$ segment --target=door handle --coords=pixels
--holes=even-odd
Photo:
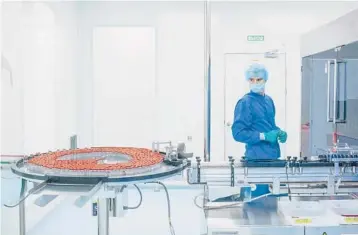
[[[337,117],[337,72],[338,74],[337,67],[337,60],[334,60],[334,77],[333,84],[334,88],[332,89],[334,90],[333,97],[333,123],[336,124],[337,120],[336,121]]]
[[[232,124],[229,120],[227,123],[226,121],[226,126],[231,127],[232,125]]]
[[[330,70],[332,60],[327,60],[327,65],[326,63],[327,69],[327,105],[327,122],[332,122],[333,120],[333,116],[331,119],[331,101],[330,96],[331,96],[330,92],[331,76],[330,78],[331,68]]]
[[[326,64],[327,68],[327,110],[326,108],[327,114],[327,122],[330,122],[331,121],[330,116],[330,60],[328,60]]]
[[[331,122],[336,123],[336,117],[337,109],[336,111],[337,93],[337,75],[338,71],[337,66],[337,59],[333,59],[331,60],[327,60],[327,75],[328,73],[327,80],[327,122]],[[331,89],[330,91],[331,83],[331,79],[330,75],[331,71],[330,66],[331,68],[331,64],[333,64],[333,89],[333,113],[331,117],[331,104],[330,106],[331,100]]]
[[[346,123],[346,111],[347,107],[346,105],[347,95],[346,91],[347,87],[346,79],[346,61],[342,60],[338,60],[340,61],[335,61],[335,67],[334,88],[334,100],[333,113],[334,111],[333,122],[334,124],[341,123]],[[339,65],[339,70],[338,68]]]

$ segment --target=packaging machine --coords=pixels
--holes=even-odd
[[[230,157],[228,162],[202,162],[201,157],[192,157],[193,153],[186,153],[184,144],[173,145],[169,142],[153,143],[152,150],[147,150],[149,155],[139,157],[152,161],[150,155],[156,153],[159,160],[155,163],[145,163],[149,166],[129,166],[125,169],[114,169],[112,165],[121,166],[132,158],[117,152],[111,152],[107,149],[92,148],[72,151],[63,155],[61,151],[53,153],[38,154],[24,158],[12,166],[11,171],[22,178],[22,188],[19,202],[8,207],[20,206],[20,235],[25,235],[25,212],[24,201],[30,194],[39,194],[40,198],[34,202],[45,206],[62,192],[72,192],[78,195],[73,204],[81,209],[86,203],[92,203],[92,215],[98,217],[98,235],[109,235],[109,217],[123,217],[128,210],[140,207],[141,199],[138,205],[130,206],[127,189],[129,185],[134,185],[141,196],[140,183],[156,183],[164,187],[167,196],[169,225],[173,235],[174,231],[171,221],[169,197],[166,186],[158,180],[170,177],[184,171],[188,185],[202,186],[204,192],[193,200],[195,205],[203,210],[205,217],[205,226],[207,230],[202,234],[215,235],[239,235],[243,234],[258,235],[275,235],[279,234],[306,235],[358,235],[358,155],[353,151],[334,151],[323,155],[307,157],[288,157],[284,160],[258,161]],[[74,162],[97,160],[101,165],[94,168],[104,168],[103,164],[112,170],[83,170],[86,166],[82,166],[77,170],[70,170],[66,168],[79,168]],[[62,161],[72,161],[65,164],[65,169],[54,168],[58,162],[48,161],[54,154]],[[259,195],[255,192],[263,185],[268,185],[268,193]],[[26,193],[27,181],[33,182],[35,186]],[[47,167],[34,164],[45,163]],[[58,167],[64,167],[62,162]]]
[[[60,150],[53,152],[35,154],[24,158],[16,162],[11,168],[12,172],[22,178],[22,184],[20,198],[17,203],[4,206],[12,208],[19,206],[19,221],[20,235],[26,235],[25,200],[31,195],[39,196],[35,201],[36,205],[44,207],[62,193],[77,195],[77,199],[73,201],[73,205],[81,209],[88,203],[92,203],[92,216],[98,217],[98,235],[109,235],[109,217],[124,217],[127,211],[139,208],[142,202],[142,195],[139,184],[157,184],[165,189],[168,206],[168,218],[170,230],[174,235],[174,229],[171,222],[170,201],[167,187],[159,181],[182,172],[187,166],[187,158],[193,155],[185,152],[185,145],[180,143],[175,145],[170,142],[153,142],[152,149],[138,148],[100,147],[82,149]],[[137,205],[131,206],[128,197],[128,186],[135,186],[140,196],[140,200]],[[35,186],[28,190],[28,182],[32,182]],[[164,145],[165,151],[162,151]]]
[[[200,158],[193,159],[187,172],[188,184],[202,184],[205,190],[200,205],[196,199],[196,205],[202,207],[206,215],[207,234],[212,235],[237,235],[241,234],[260,235],[294,234],[301,235],[358,235],[358,174],[357,169],[358,155],[350,154],[330,154],[311,157],[289,157],[285,160],[259,161],[247,160],[245,158],[237,159],[230,157],[228,162],[201,162]],[[256,188],[263,184],[269,185],[269,193],[253,197]]]

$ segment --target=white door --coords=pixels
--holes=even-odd
[[[239,157],[244,156],[245,150],[245,144],[237,142],[232,138],[231,126],[233,122],[235,105],[239,99],[249,92],[249,85],[245,78],[245,70],[253,63],[259,63],[264,64],[268,71],[269,76],[265,91],[274,101],[276,109],[276,125],[282,129],[286,129],[286,69],[285,54],[276,54],[276,56],[268,57],[263,53],[234,53],[225,55],[225,110],[224,114],[225,126],[225,160],[228,156]],[[285,144],[281,144],[281,157],[285,157]]]
[[[154,138],[155,104],[155,28],[147,27],[99,27],[94,30],[93,38],[94,86],[94,145],[99,146],[118,146],[141,147],[150,147]]]

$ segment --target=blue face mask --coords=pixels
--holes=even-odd
[[[263,84],[250,84],[250,90],[255,93],[259,93],[264,92],[265,87],[265,83],[261,83]]]

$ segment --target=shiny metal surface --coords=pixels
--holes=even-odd
[[[44,207],[50,203],[52,201],[56,199],[58,195],[53,195],[49,194],[51,195],[43,194],[45,195],[42,195],[35,200],[34,204],[35,204],[40,207]]]
[[[25,235],[26,233],[26,222],[25,205],[25,200],[21,201],[20,200],[19,207],[19,234],[21,235]],[[27,181],[23,179],[20,181],[22,182],[22,186],[20,194],[20,198],[26,197],[25,196],[27,189]]]
[[[39,166],[36,166],[28,163],[22,159],[12,166],[11,169],[13,173],[21,177],[30,181],[42,181],[51,179],[52,182],[64,184],[96,184],[100,181],[113,182],[113,183],[122,182],[138,182],[151,181],[157,179],[161,179],[178,174],[187,167],[187,162],[184,160],[179,166],[172,166],[162,162],[158,164],[148,167],[129,169],[131,170],[105,171],[76,171],[56,169],[51,169]]]
[[[349,226],[324,226],[310,227],[306,227],[305,230],[305,235],[326,235],[324,234],[331,235],[358,235],[358,225],[351,225]]]
[[[335,235],[349,234],[356,229],[358,235],[357,224],[341,224],[342,216],[320,203],[324,200],[346,200],[352,203],[355,198],[353,194],[358,191],[358,176],[355,171],[337,171],[333,162],[307,161],[288,165],[284,161],[250,162],[235,162],[235,168],[230,167],[230,162],[210,163],[205,162],[192,164],[187,173],[189,184],[205,184],[208,188],[208,196],[212,188],[216,188],[225,186],[248,187],[254,188],[259,184],[269,184],[271,196],[247,203],[239,202],[230,202],[234,207],[227,208],[230,200],[230,194],[218,200],[211,202],[206,212],[208,235],[238,235],[242,234],[255,235],[276,235],[280,234],[301,235],[307,235],[308,227],[311,234],[324,234],[331,235],[330,230]],[[315,233],[314,229],[324,232]],[[216,209],[225,205],[225,208]]]
[[[304,223],[298,224],[294,224],[287,218],[291,216],[288,209],[285,215],[280,209],[280,204],[284,205],[289,203],[300,205],[306,205],[308,201],[312,204],[317,203],[321,200],[340,200],[353,199],[349,196],[325,197],[319,196],[321,197],[297,197],[293,198],[291,203],[288,198],[278,198],[272,197],[259,199],[253,203],[246,204],[240,207],[211,210],[207,210],[207,225],[209,234],[241,234],[258,235],[297,234],[304,235],[308,225],[312,234],[314,234],[315,229],[321,231],[331,229],[330,231],[353,231],[358,228],[357,225],[342,226],[338,224],[330,224],[330,214],[322,215],[324,213],[317,208],[316,215],[327,218],[327,220],[323,219],[327,225],[320,223],[314,224],[314,220],[310,225]],[[312,212],[307,210],[301,210],[297,209],[294,213],[306,214]],[[221,203],[215,203],[215,206],[219,206]],[[331,233],[334,234],[341,235],[341,233]]]
[[[263,198],[253,203],[247,204],[242,207],[240,207],[208,211],[207,220],[208,235],[239,235],[243,234],[252,235],[276,235],[281,234],[300,235],[304,235],[304,227],[296,227],[290,226],[278,212],[277,209],[277,198]]]
[[[210,60],[211,54],[211,5],[210,1],[206,0],[204,3],[204,37],[205,43],[204,41],[205,46],[204,51],[204,65],[205,63],[204,70],[204,159],[206,162],[210,162],[210,125],[211,119],[210,121],[211,114],[210,110],[211,94]]]
[[[227,208],[223,209],[211,210],[207,211],[207,215],[209,220],[220,219],[228,219],[233,225],[240,226],[251,226],[274,225],[286,225],[285,221],[279,214],[277,210],[277,198],[264,198],[258,200],[254,203],[246,204],[241,207]],[[215,203],[217,207],[221,204]]]
[[[286,161],[278,160],[277,161],[247,162],[235,162],[235,168],[230,167],[230,162],[209,163],[205,162],[192,162],[188,172],[189,184],[204,183],[210,186],[225,186],[232,185],[240,187],[245,184],[270,184],[275,189],[273,193],[277,195],[284,193],[289,193],[291,187],[291,194],[317,194],[328,195],[346,194],[358,192],[358,174],[350,169],[353,167],[346,167],[346,171],[341,171],[334,166],[333,162],[325,162],[313,161],[301,162],[287,166]]]
[[[109,235],[109,199],[107,198],[99,198],[98,201],[98,233],[96,234],[101,235]]]

